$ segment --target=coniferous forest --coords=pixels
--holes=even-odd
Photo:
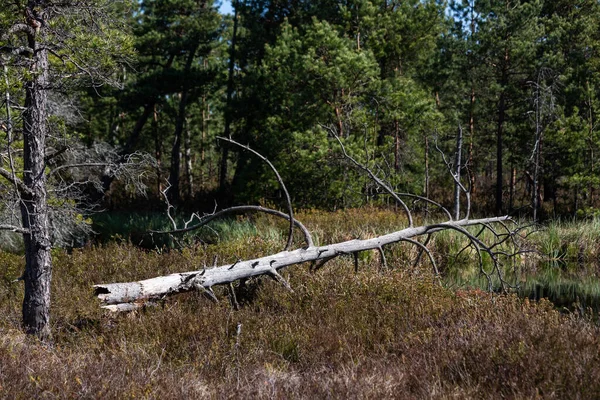
[[[600,2],[596,0],[231,0],[231,14],[220,13],[220,3],[209,0],[0,0],[0,398],[330,398],[596,398],[600,396],[600,222]],[[178,282],[152,294],[142,280],[177,275]]]
[[[156,160],[143,182],[149,187],[143,208],[162,208],[162,192],[168,185],[171,202],[179,207],[213,206],[258,201],[277,203],[281,194],[266,165],[243,150],[216,141],[215,136],[230,137],[258,151],[276,165],[292,196],[294,207],[333,209],[385,203],[378,188],[344,163],[333,135],[339,136],[360,160],[373,168],[397,190],[426,195],[452,205],[454,183],[441,156],[442,152],[456,171],[456,146],[460,135],[462,144],[459,172],[471,188],[473,204],[479,214],[507,214],[539,218],[594,215],[598,206],[597,152],[598,79],[598,1],[497,1],[305,2],[233,1],[234,15],[219,15],[216,3],[181,0],[158,0],[110,5],[92,2],[81,9],[61,10],[43,43],[48,43],[48,131],[51,149],[78,148],[80,157],[124,162],[124,155],[144,153]],[[24,21],[25,2],[7,1],[2,13],[4,78],[1,86],[10,106],[3,112],[3,131],[10,125],[15,148],[19,147],[27,54],[18,50],[24,43],[22,36],[8,34],[12,24]],[[114,170],[85,172],[102,183],[98,188],[85,188],[85,198],[103,202],[107,208],[140,208],[134,188],[114,181]],[[73,171],[54,177],[64,183],[76,182]],[[54,157],[56,166],[67,163],[64,158]]]

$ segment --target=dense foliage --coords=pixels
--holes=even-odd
[[[233,1],[234,15],[219,15],[212,1],[180,0],[149,0],[135,3],[119,2],[98,19],[74,23],[80,12],[65,11],[53,20],[53,35],[62,35],[50,56],[55,76],[72,77],[51,88],[52,128],[89,144],[107,142],[121,155],[143,150],[158,159],[149,181],[155,201],[168,184],[170,201],[183,206],[250,201],[280,202],[277,184],[263,164],[247,153],[215,142],[215,136],[224,134],[256,148],[278,166],[294,197],[294,206],[336,208],[382,200],[377,187],[351,170],[341,157],[333,135],[341,137],[355,154],[401,191],[423,193],[452,204],[452,185],[437,148],[462,169],[463,180],[471,185],[478,210],[530,214],[537,219],[562,214],[590,215],[596,212],[600,182],[597,175],[598,132],[599,4],[594,0],[569,1],[519,0],[386,1],[310,2]],[[12,129],[22,97],[19,66],[9,63],[17,48],[10,40],[2,39],[5,68],[1,88],[13,106]],[[137,204],[120,190],[112,190],[103,201],[114,208]],[[17,5],[0,13],[0,25],[8,28]],[[463,131],[462,160],[454,159],[457,132]],[[3,107],[3,130],[11,126],[10,108]],[[84,60],[92,75],[78,74],[78,58]],[[103,177],[101,190],[117,185],[111,177]],[[93,91],[85,88],[97,73],[105,80],[93,82]],[[94,25],[108,33],[102,37],[94,36]],[[117,88],[103,84],[109,81],[119,83]],[[101,55],[90,64],[90,54]],[[13,146],[19,146],[18,129]]]
[[[596,184],[595,169],[598,141],[595,127],[598,54],[598,3],[594,1],[571,2],[515,1],[454,1],[449,4],[433,1],[386,2],[316,3],[242,2],[235,2],[235,21],[225,18],[213,50],[193,62],[197,66],[209,64],[221,72],[208,81],[199,82],[207,96],[196,102],[200,109],[188,112],[187,130],[191,136],[184,153],[197,162],[187,162],[187,194],[220,189],[242,201],[259,199],[276,200],[276,183],[260,163],[247,154],[221,150],[210,139],[224,131],[261,151],[281,168],[297,207],[320,206],[333,208],[370,202],[378,189],[351,171],[339,158],[339,149],[331,141],[332,134],[342,137],[360,157],[401,190],[432,193],[450,203],[451,184],[435,149],[436,144],[450,156],[454,151],[454,139],[460,126],[466,134],[461,165],[474,189],[476,202],[485,209],[503,212],[533,207],[535,198],[543,201],[542,213],[553,215],[557,213],[594,212]],[[146,127],[145,132],[166,149],[156,154],[168,153],[177,141],[167,132],[160,140],[152,133],[166,130]],[[175,131],[177,110],[163,108],[168,132]],[[127,140],[134,119],[121,129]],[[192,186],[194,174],[201,178],[201,185]],[[226,70],[228,61],[235,67]]]

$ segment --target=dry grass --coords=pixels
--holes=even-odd
[[[53,346],[44,346],[23,335],[19,329],[21,287],[8,281],[19,274],[22,258],[0,252],[0,384],[1,398],[451,398],[598,398],[600,394],[600,331],[591,315],[560,314],[547,301],[531,302],[512,296],[492,296],[477,290],[454,291],[434,285],[428,268],[407,269],[405,263],[390,256],[391,271],[381,271],[377,257],[364,257],[359,274],[354,274],[351,258],[341,258],[314,274],[302,266],[293,267],[286,273],[295,291],[291,293],[266,278],[237,289],[242,310],[232,311],[224,291],[220,293],[221,303],[213,304],[195,292],[168,299],[162,306],[131,314],[114,316],[104,314],[92,297],[91,283],[139,279],[172,272],[190,270],[218,255],[225,261],[278,250],[283,243],[272,233],[266,236],[243,237],[220,245],[162,254],[114,244],[67,253],[56,251],[53,293]],[[329,242],[394,229],[401,221],[390,214],[371,212],[374,223],[365,222],[360,213],[338,214],[309,213],[300,217],[320,235],[320,240]],[[266,221],[258,220],[259,229]]]

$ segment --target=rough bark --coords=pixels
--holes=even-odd
[[[21,193],[21,212],[23,227],[30,232],[24,235],[26,268],[23,277],[25,288],[22,312],[24,327],[27,333],[34,334],[43,339],[50,338],[50,287],[52,272],[51,249],[47,200],[45,166],[44,158],[47,132],[47,89],[49,85],[47,50],[36,41],[35,34],[28,36],[29,46],[35,50],[31,65],[32,78],[25,83],[25,110],[23,114],[23,132],[24,148],[23,159],[24,165],[23,182],[28,190]],[[30,1],[28,6],[33,10],[37,3]]]

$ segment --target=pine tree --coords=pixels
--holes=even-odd
[[[16,152],[15,146],[16,126],[11,123],[10,110],[14,103],[6,101],[8,141],[6,145],[6,154],[12,160],[9,169],[0,168],[0,176],[11,184],[18,196],[22,222],[22,226],[2,227],[23,233],[25,245],[25,270],[22,278],[26,287],[23,304],[23,324],[26,331],[43,339],[50,339],[50,289],[52,273],[51,239],[47,184],[48,180],[47,160],[51,157],[49,137],[51,133],[49,106],[49,95],[82,85],[100,85],[119,82],[114,72],[121,61],[125,61],[131,50],[131,44],[126,27],[120,24],[128,10],[126,4],[100,0],[85,3],[66,1],[56,4],[35,0],[10,2],[0,12],[0,47],[2,51],[5,76],[9,84],[5,89],[6,93],[15,93],[14,100],[23,99],[22,130],[23,148],[22,167],[15,162]]]

